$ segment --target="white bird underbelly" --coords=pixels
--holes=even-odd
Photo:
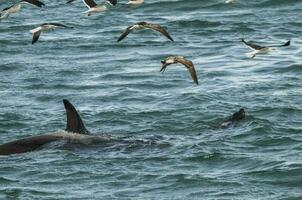
[[[253,58],[258,54],[266,54],[272,51],[274,51],[277,49],[269,47],[268,48],[264,48],[259,50],[255,50],[247,53],[246,55],[251,58]]]
[[[88,17],[89,16],[93,13],[103,12],[107,10],[107,7],[103,5],[101,6],[99,6],[91,8],[85,12],[83,13],[87,13]]]
[[[54,29],[58,26],[52,25],[42,25],[44,26],[40,26],[34,29],[33,29],[29,31],[33,34],[39,31],[45,31],[49,30]]]
[[[143,3],[145,1],[143,0],[131,0],[126,3],[129,5],[138,5]]]

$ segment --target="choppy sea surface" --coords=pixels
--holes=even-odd
[[[70,145],[58,143],[47,145],[39,151],[0,157],[0,199],[170,199],[302,199],[302,193],[302,24],[302,0],[239,0],[234,4],[225,4],[224,0],[145,0],[144,5],[133,7],[125,6],[126,0],[120,0],[117,7],[89,17],[82,13],[87,10],[86,6],[79,0],[67,6],[64,0],[56,1],[44,0],[46,7],[41,9],[24,4],[21,11],[0,22],[0,144],[20,138],[63,130],[66,125],[65,113],[62,99],[68,99],[76,106],[89,130],[95,134],[109,134],[115,137],[128,138],[128,144],[115,143],[95,145]],[[140,21],[159,23],[167,29],[176,42],[171,42],[156,32],[145,30],[132,33],[119,44],[115,41],[127,26]],[[174,65],[168,68],[164,74],[159,73],[160,61],[170,55],[183,55],[194,62],[199,80],[199,86],[194,85],[187,70],[182,65]],[[263,44],[281,44],[291,39],[291,46],[251,59],[245,55],[249,50],[240,41],[240,37]],[[71,29],[59,29],[43,33],[37,43],[32,46],[30,30],[45,22],[60,22],[75,28]],[[228,116],[242,108],[246,109],[246,118],[234,126],[219,129],[219,124]],[[0,0],[1,10],[15,2]]]

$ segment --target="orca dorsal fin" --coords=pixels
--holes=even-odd
[[[67,125],[65,130],[69,132],[77,133],[82,134],[90,134],[90,132],[86,129],[84,124],[80,116],[75,108],[68,100],[64,99],[63,100],[64,106],[66,111],[67,121]]]

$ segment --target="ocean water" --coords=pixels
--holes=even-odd
[[[38,151],[8,156],[0,156],[0,199],[180,199],[302,199],[302,99],[302,0],[239,0],[233,5],[224,4],[224,0],[145,0],[144,5],[133,7],[125,6],[126,0],[120,1],[117,7],[89,17],[82,13],[87,10],[86,6],[79,0],[67,6],[64,0],[56,1],[44,0],[46,7],[41,9],[27,5],[23,6],[21,11],[0,22],[0,144],[28,136],[44,134],[63,130],[66,125],[65,113],[62,99],[68,99],[76,106],[89,130],[95,134],[109,134],[115,137],[127,138],[127,144],[118,142],[105,144],[85,145],[56,143],[47,145]],[[140,21],[158,23],[167,28],[176,42],[171,42],[156,32],[143,30],[132,33],[119,44],[115,41],[127,26]],[[182,65],[174,65],[168,68],[164,74],[159,73],[161,61],[169,55],[183,55],[194,62],[200,85],[194,85],[187,70]],[[240,41],[240,37],[263,44],[281,44],[291,39],[291,46],[251,59],[245,55],[249,50]],[[38,42],[32,46],[30,30],[44,22],[60,22],[75,28],[43,32]],[[223,129],[218,126],[227,117],[241,108],[246,108],[246,118],[236,125]],[[15,2],[0,0],[0,10]]]

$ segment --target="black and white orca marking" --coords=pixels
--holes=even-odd
[[[170,35],[163,27],[158,24],[154,24],[145,22],[139,22],[135,24],[130,26],[127,28],[125,30],[120,36],[117,41],[118,42],[124,39],[128,34],[134,30],[141,29],[151,29],[155,31],[159,32],[169,39],[169,40],[174,41],[172,37]]]
[[[45,23],[36,28],[29,31],[31,32],[33,36],[32,40],[32,44],[36,43],[38,40],[42,31],[53,30],[51,29],[62,28],[72,28],[74,27],[69,27],[64,25],[60,23]]]
[[[23,0],[11,6],[4,9],[0,12],[0,20],[5,19],[3,18],[8,18],[10,14],[17,13],[19,11],[20,11],[22,4],[24,3],[32,5],[39,7],[45,6],[45,4],[44,3],[37,0]]]
[[[272,51],[275,51],[277,47],[282,47],[289,46],[290,44],[290,40],[285,43],[281,45],[264,46],[262,46],[249,42],[248,42],[243,39],[240,40],[247,46],[253,50],[254,51],[252,51],[248,53],[247,52],[247,56],[253,58],[258,54],[264,54],[268,53]]]
[[[185,57],[181,56],[170,56],[165,59],[166,60],[161,61],[162,65],[160,72],[164,72],[169,65],[179,63],[184,65],[189,71],[192,78],[194,82],[194,83],[198,85],[198,79],[196,73],[196,71],[194,65],[192,61],[186,59]]]
[[[88,7],[88,10],[83,13],[87,13],[87,16],[89,16],[93,13],[103,12],[107,10],[108,10],[108,6],[106,4],[110,5],[111,6],[116,6],[117,2],[117,0],[106,0],[105,3],[98,5],[93,1],[95,0],[82,0],[84,4]],[[68,2],[67,0],[67,4],[71,3],[76,0],[69,0]]]

